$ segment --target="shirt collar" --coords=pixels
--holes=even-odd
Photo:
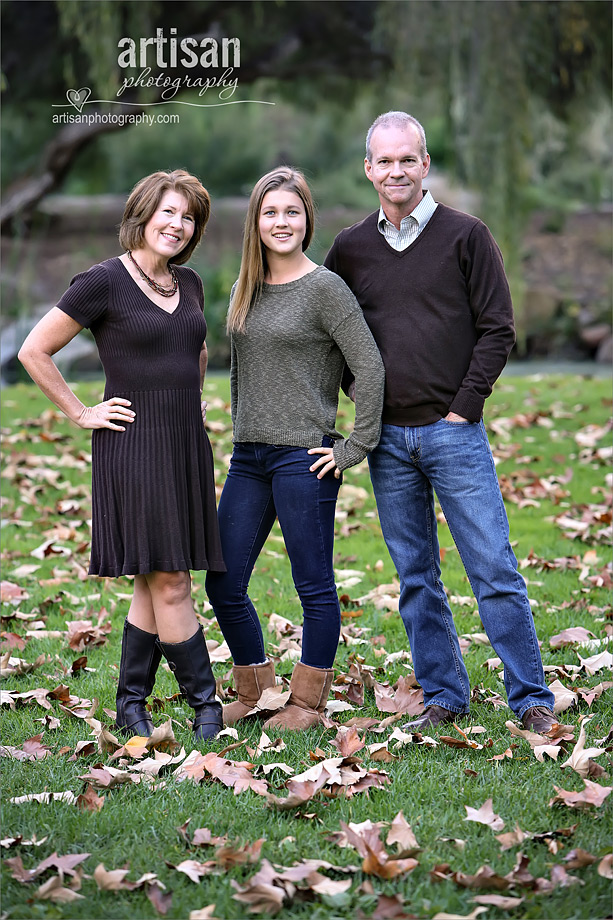
[[[430,192],[426,190],[420,202],[411,213],[402,219],[401,224],[401,229],[407,226],[412,219],[420,226],[428,222],[435,210],[437,205]],[[386,216],[382,206],[380,206],[378,220],[378,226],[380,230],[387,224],[394,226]]]

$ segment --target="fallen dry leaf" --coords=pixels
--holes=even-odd
[[[572,707],[577,705],[578,697],[577,693],[567,688],[557,679],[549,684],[549,689],[554,695],[554,714],[558,714]]]
[[[483,905],[494,906],[502,910],[512,910],[522,904],[525,899],[520,897],[513,897],[501,895],[478,895],[471,898],[472,902]]]
[[[403,813],[401,810],[393,820],[386,841],[387,846],[391,846],[396,843],[398,857],[404,857],[413,856],[421,850],[421,849],[410,826],[404,817]]]
[[[518,825],[516,825],[515,830],[504,834],[496,835],[496,839],[500,844],[502,852],[509,849],[513,846],[521,844],[526,839],[530,839],[531,835],[522,831]]]
[[[600,653],[583,660],[577,651],[577,654],[581,663],[581,668],[583,668],[590,677],[605,667],[609,672],[613,666],[613,654],[607,651],[604,651]]]
[[[383,712],[412,715],[420,715],[423,711],[423,691],[412,686],[411,678],[401,677],[398,681],[395,693],[390,688],[375,682],[374,686],[375,700],[378,709]]]
[[[605,878],[609,879],[613,879],[613,854],[608,854],[601,860],[598,866],[597,871],[599,875]]]
[[[213,904],[200,909],[190,911],[188,920],[219,920],[214,915],[214,911],[216,910],[216,906]]]
[[[579,808],[600,807],[613,790],[613,787],[605,787],[584,778],[584,789],[580,792],[568,791],[554,785],[554,788],[558,794],[549,801],[549,806],[559,803],[563,804],[571,808]]]
[[[237,893],[233,895],[234,899],[249,906],[249,913],[268,913],[274,915],[282,908],[286,895],[286,888],[274,882],[278,880],[278,874],[267,860],[262,860],[262,864],[260,869],[242,888],[235,880],[231,880],[231,884]],[[293,885],[291,889],[293,895]]]
[[[346,727],[341,725],[335,738],[329,741],[339,752],[344,757],[349,757],[355,754],[365,746],[365,742],[360,739],[356,726]]]
[[[79,809],[95,812],[100,810],[103,806],[106,798],[98,796],[92,785],[88,785],[86,791],[78,796],[75,803]]]
[[[552,648],[557,649],[585,642],[591,638],[595,638],[594,633],[583,627],[570,627],[556,635],[551,637],[549,643]]]
[[[93,876],[99,889],[105,891],[132,890],[135,888],[135,883],[125,881],[125,878],[129,871],[128,869],[106,870],[104,863],[99,863],[94,872]]]
[[[172,897],[172,892],[163,893],[160,881],[156,880],[145,885],[145,889],[147,897],[158,914],[165,915],[171,907]]]
[[[69,903],[84,897],[72,889],[63,887],[63,877],[61,874],[52,877],[35,891],[33,897],[42,900],[51,900],[58,903]]]
[[[381,825],[375,825],[358,827],[341,821],[340,825],[346,836],[349,844],[355,847],[359,854],[363,857],[362,870],[366,875],[373,875],[385,879],[391,879],[410,872],[418,865],[418,861],[412,858],[396,858],[388,854],[380,837]],[[400,836],[406,836],[406,828],[402,824],[399,813],[395,831]]]
[[[501,830],[504,826],[504,822],[501,817],[493,812],[493,801],[491,798],[486,800],[482,806],[478,809],[473,808],[469,806],[465,806],[467,814],[465,821],[472,821],[486,825],[490,827],[494,830]]]
[[[477,907],[470,913],[466,915],[452,914],[445,912],[438,912],[433,916],[432,920],[476,920],[482,914],[487,911],[487,907]]]
[[[584,867],[592,864],[597,861],[597,858],[590,853],[580,848],[577,848],[570,851],[564,859],[564,861],[569,869],[583,868]]]
[[[49,792],[35,793],[14,797],[9,800],[12,804],[22,804],[35,801],[44,804],[48,804],[53,801],[62,801],[73,805],[76,801],[76,796],[69,789],[68,791],[53,793]]]
[[[591,720],[593,716],[589,719],[584,719],[581,724],[580,733],[579,737],[572,751],[570,756],[564,763],[560,765],[562,769],[569,767],[574,770],[584,779],[589,775],[591,759],[605,753],[607,749],[595,747],[585,749],[586,733],[586,726]]]

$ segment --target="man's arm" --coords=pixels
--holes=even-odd
[[[470,233],[463,256],[463,267],[467,285],[467,291],[477,337],[468,369],[460,387],[449,408],[449,415],[475,422],[480,420],[486,398],[491,394],[493,386],[503,370],[515,341],[512,301],[500,251],[487,227],[479,221]]]

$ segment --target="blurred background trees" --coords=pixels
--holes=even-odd
[[[502,248],[513,289],[520,335],[519,353],[536,354],[553,350],[573,356],[595,353],[595,345],[579,342],[582,329],[608,325],[610,305],[611,109],[611,4],[597,0],[428,0],[293,0],[201,0],[166,2],[147,0],[7,0],[2,4],[3,58],[3,224],[5,316],[31,312],[34,300],[57,298],[70,279],[69,273],[117,252],[112,230],[121,214],[120,201],[140,177],[156,169],[183,167],[201,176],[213,196],[215,216],[195,264],[205,277],[213,349],[224,362],[223,317],[238,263],[244,198],[260,174],[282,162],[302,167],[311,182],[320,207],[320,226],[312,257],[320,260],[338,229],[374,209],[377,202],[363,172],[363,141],[368,126],[381,111],[397,108],[411,112],[424,123],[434,167],[431,183],[439,200],[478,213],[489,225]],[[147,37],[172,28],[181,36],[239,36],[242,46],[238,88],[232,99],[251,103],[208,108],[168,105],[162,110],[180,113],[180,124],[90,130],[52,124],[53,105],[65,102],[67,88],[91,87],[93,99],[114,99],[123,74],[117,63],[117,42],[122,36]],[[159,100],[159,89],[126,91],[120,99],[138,107]],[[214,89],[203,98],[186,91],[174,98],[184,101],[218,103]],[[40,267],[49,274],[49,285],[40,285]],[[74,207],[69,218],[57,195]],[[120,107],[100,104],[100,111],[118,111]]]

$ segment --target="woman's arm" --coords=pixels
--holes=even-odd
[[[207,366],[208,366],[208,352],[206,343],[204,340],[203,342],[199,357],[200,377],[200,387],[201,395],[203,389]],[[206,423],[206,415],[207,401],[201,398],[201,408],[203,423]]]
[[[132,404],[127,400],[115,397],[91,407],[86,407],[71,390],[51,357],[72,340],[84,327],[57,307],[53,307],[39,322],[26,338],[18,354],[18,358],[34,381],[45,395],[72,421],[82,428],[89,429],[108,428],[119,431],[126,430],[121,426],[112,421],[134,422],[135,413],[127,407]]]

